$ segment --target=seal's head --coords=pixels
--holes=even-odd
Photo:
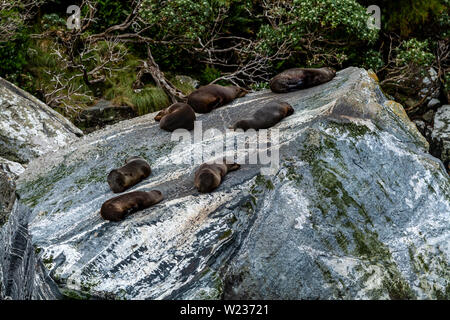
[[[247,120],[239,120],[241,121],[237,121],[230,129],[236,130],[237,129],[242,129],[244,131],[248,130],[250,127],[250,126]]]
[[[336,76],[336,70],[334,68],[328,67],[323,68],[326,70],[327,70],[332,78]]]
[[[151,196],[151,197],[153,201],[155,204],[161,202],[163,199],[164,198],[162,192],[158,190],[152,190],[147,193]]]
[[[286,112],[286,116],[289,116],[293,114],[294,113],[294,109],[293,108],[290,104],[285,102],[281,102],[281,105],[285,108]]]
[[[249,91],[241,87],[237,86],[233,86],[231,87],[235,90],[236,98],[242,97],[249,93]]]
[[[202,193],[206,193],[210,192],[217,187],[220,182],[220,177],[216,174],[211,171],[203,171],[205,172],[201,172],[198,176],[198,181],[197,186],[198,190]]]

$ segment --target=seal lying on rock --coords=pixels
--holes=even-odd
[[[213,84],[209,85],[203,86],[196,90],[191,93],[188,97],[188,104],[193,108],[195,112],[200,113],[207,113],[228,103],[232,101],[237,98],[245,96],[249,92],[241,87],[235,86],[224,86]]]
[[[240,128],[245,131],[251,128],[256,130],[269,128],[275,125],[279,122],[284,118],[293,114],[294,110],[290,104],[280,101],[276,100],[268,103],[254,113],[250,119],[246,119],[238,121],[231,128],[235,130]]]
[[[155,121],[160,121],[160,128],[167,131],[171,132],[177,129],[181,128],[191,130],[194,128],[194,122],[196,119],[195,113],[191,106],[185,103],[176,103],[159,112],[155,117]]]
[[[142,191],[136,191],[124,194],[113,198],[104,202],[101,208],[100,213],[103,219],[113,221],[120,221],[124,219],[127,214],[133,213],[137,211],[142,210],[151,206],[158,203],[163,200],[163,196],[161,192],[157,190],[153,190],[148,192]]]
[[[132,157],[126,160],[125,165],[117,169],[114,169],[108,174],[107,181],[111,189],[114,193],[118,193],[122,192],[138,183],[147,177],[151,174],[151,169],[149,164],[143,158],[139,157]]]
[[[286,70],[279,74],[274,77],[270,82],[270,87],[273,92],[278,93],[285,93],[315,86],[327,82],[331,80],[335,77],[336,73],[333,69],[326,67],[322,68],[295,68]]]
[[[225,161],[222,163],[205,163],[200,166],[195,173],[194,184],[198,191],[202,193],[207,193],[212,191],[217,188],[220,184],[223,178],[228,172],[236,170],[240,168],[240,165],[235,163],[230,164],[226,164]]]

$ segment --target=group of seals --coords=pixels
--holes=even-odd
[[[237,86],[222,86],[213,84],[211,85],[203,86],[191,93],[187,98],[187,103],[178,102],[161,111],[155,117],[155,121],[160,121],[160,128],[170,132],[180,128],[192,130],[196,119],[195,113],[207,113],[247,94],[247,90]],[[123,220],[129,214],[147,208],[162,201],[164,197],[160,191],[156,190],[149,191],[136,191],[120,195],[104,202],[100,211],[101,216],[106,220],[115,221]],[[296,68],[287,70],[275,76],[270,82],[270,89],[276,93],[284,93],[311,87],[327,82],[334,78],[336,72],[330,68],[309,69],[305,68]],[[140,182],[151,174],[150,165],[142,157],[131,157],[125,161],[124,166],[113,170],[108,174],[107,181],[113,193],[119,193],[124,191]],[[293,114],[294,110],[291,105],[286,102],[276,100],[268,103],[254,112],[251,118],[239,120],[231,128],[244,130],[253,129],[257,130],[271,128],[283,119]],[[220,163],[205,163],[199,166],[194,175],[194,185],[200,193],[207,193],[213,191],[219,186],[227,173],[239,169],[241,165],[234,163],[229,164],[224,160]]]
[[[100,214],[103,219],[116,222],[123,220],[128,215],[137,211],[145,209],[162,201],[164,197],[161,191],[157,190],[149,191],[137,191],[126,193],[110,199],[103,203],[100,210]],[[150,165],[142,157],[132,157],[126,160],[125,165],[117,169],[113,169],[108,175],[107,181],[111,189],[115,193],[122,192],[138,183],[150,175],[151,171]],[[229,172],[239,169],[240,165],[235,163],[227,164],[224,159],[223,163],[205,163],[201,165],[195,173],[194,182],[195,187],[202,193],[211,192],[219,186],[224,176]]]
[[[180,128],[192,130],[196,119],[195,113],[208,113],[232,101],[237,98],[245,96],[248,92],[247,90],[238,86],[223,86],[215,84],[199,87],[187,97],[187,103],[178,102],[159,112],[154,119],[160,122],[160,128],[170,132]],[[327,67],[322,68],[295,68],[286,70],[272,78],[270,85],[271,90],[276,93],[284,93],[307,88],[327,82],[334,78],[336,74],[335,70]],[[281,117],[279,116],[285,112],[279,112],[280,108],[273,105],[270,107],[267,105],[262,108],[261,112],[253,114],[253,118],[234,125],[245,130],[246,127],[256,129],[267,128],[277,123],[288,114]]]
[[[249,92],[247,90],[237,86],[224,86],[213,84],[209,85],[203,86],[191,93],[187,98],[187,103],[178,102],[159,112],[154,119],[160,122],[160,128],[167,131],[171,132],[177,129],[183,129],[192,130],[194,127],[194,122],[196,119],[195,112],[200,113],[207,113],[228,103],[235,99],[243,96]]]
[[[104,202],[100,210],[100,213],[103,219],[113,221],[119,221],[129,214],[149,207],[162,201],[163,197],[162,193],[156,189],[151,191],[137,191],[128,193],[115,197]],[[125,161],[125,165],[119,168],[111,170],[107,177],[107,181],[111,189],[115,193],[119,193],[124,191],[137,184],[146,178],[151,174],[151,168],[147,161],[140,157],[135,156],[129,158]]]

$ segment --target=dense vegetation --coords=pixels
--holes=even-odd
[[[0,1],[0,75],[32,93],[67,116],[75,117],[80,110],[101,98],[112,100],[115,104],[132,106],[141,114],[162,108],[193,89],[192,85],[181,82],[175,75],[189,75],[204,84],[212,82],[232,83],[257,89],[267,86],[267,80],[278,71],[291,67],[318,67],[326,65],[339,69],[349,66],[360,66],[376,72],[385,91],[399,100],[407,98],[414,78],[425,74],[431,66],[437,71],[444,98],[448,99],[450,77],[448,61],[449,49],[449,0],[402,0],[398,1],[332,0],[145,0],[141,1],[95,0],[86,1],[44,0],[36,1],[22,0]],[[68,30],[66,24],[69,14],[65,11],[72,3],[81,6],[81,30]],[[366,8],[370,5],[378,5],[381,10],[381,30],[368,28]],[[420,112],[421,100],[412,105],[410,111]]]

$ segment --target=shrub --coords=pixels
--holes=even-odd
[[[430,66],[433,62],[435,58],[433,54],[429,50],[429,44],[427,40],[423,41],[420,41],[414,38],[403,42],[400,47],[397,51],[397,65],[403,65],[412,64],[418,66]]]

